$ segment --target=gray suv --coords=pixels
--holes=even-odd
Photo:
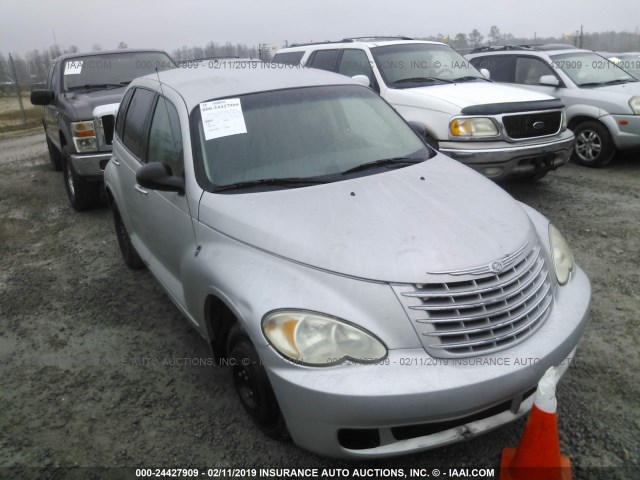
[[[577,163],[592,167],[600,167],[609,163],[617,150],[623,151],[640,149],[640,81],[609,60],[591,51],[578,49],[565,45],[546,45],[493,46],[476,49],[466,56],[474,67],[489,70],[492,80],[513,84],[559,98],[565,105],[569,128],[574,131],[576,138],[572,159]]]
[[[63,170],[66,190],[71,204],[76,210],[86,210],[99,204],[104,167],[110,158],[114,124],[113,106],[120,102],[126,86],[135,78],[152,72],[176,67],[173,61],[164,51],[148,50],[116,50],[87,53],[66,54],[55,59],[50,68],[45,89],[31,92],[31,103],[43,106],[43,123],[51,163],[55,170]]]

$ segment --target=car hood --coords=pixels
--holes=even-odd
[[[623,84],[604,86],[600,87],[596,87],[598,91],[603,92],[609,92],[629,95],[633,96],[636,95],[640,95],[640,81],[635,81],[637,82],[632,82]]]
[[[420,164],[387,172],[324,185],[257,193],[227,194],[204,193],[198,214],[200,221],[212,228],[241,242],[293,261],[340,274],[378,281],[423,283],[427,273],[444,272],[485,265],[512,253],[531,238],[533,227],[526,213],[509,195],[486,178],[457,162],[440,155]]]
[[[77,92],[68,92],[64,94],[66,100],[75,112],[77,120],[88,120],[93,119],[93,109],[97,106],[118,103],[121,101],[126,86],[121,88],[114,88],[81,93]]]
[[[469,106],[476,105],[517,102],[527,102],[553,99],[548,95],[521,88],[482,81],[427,86],[400,90],[395,92],[403,92],[403,96],[429,97],[452,104],[461,109]]]

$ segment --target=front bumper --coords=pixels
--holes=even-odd
[[[571,282],[556,291],[553,308],[544,325],[532,336],[519,345],[494,354],[463,359],[434,359],[421,349],[391,350],[386,360],[376,365],[341,365],[336,367],[314,368],[288,364],[269,346],[261,347],[260,357],[264,360],[272,385],[293,440],[301,447],[331,457],[369,458],[392,456],[420,451],[471,438],[519,418],[530,409],[533,401],[532,391],[548,366],[557,365],[565,372],[588,321],[590,286],[585,274],[577,267]]]
[[[490,142],[440,142],[440,152],[453,158],[478,171],[491,179],[500,180],[511,177],[532,176],[538,173],[556,169],[566,163],[569,159],[572,151],[575,138],[573,132],[566,130],[557,137],[540,141],[514,144],[502,141]]]
[[[111,152],[103,152],[105,153],[89,154],[71,154],[70,157],[74,170],[77,174],[89,180],[103,180],[104,170],[111,156]]]
[[[615,146],[620,150],[636,150],[640,149],[640,115],[607,115],[598,119],[606,125],[610,132]]]

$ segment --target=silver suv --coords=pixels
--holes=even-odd
[[[262,431],[275,438],[290,436],[298,445],[324,455],[360,458],[396,455],[466,439],[518,418],[531,408],[534,388],[549,365],[561,365],[564,372],[588,321],[590,285],[560,233],[541,214],[519,203],[485,177],[431,149],[386,102],[368,88],[347,77],[310,69],[283,71],[264,64],[248,73],[234,69],[172,70],[134,80],[127,89],[117,115],[112,157],[105,170],[105,184],[124,261],[131,267],[147,266],[185,316],[230,368],[240,403]]]
[[[577,163],[592,167],[599,167],[610,163],[617,149],[622,151],[640,149],[640,81],[609,60],[591,51],[578,49],[565,45],[544,45],[494,46],[477,49],[467,56],[473,66],[489,70],[493,80],[513,84],[556,97],[565,103],[569,127],[577,135],[572,159]]]
[[[574,134],[566,129],[562,103],[546,95],[493,83],[448,45],[442,43],[407,39],[369,37],[347,39],[337,42],[301,45],[280,50],[274,57],[274,62],[287,65],[299,65],[331,71],[352,77],[360,77],[394,107],[405,119],[421,126],[426,141],[435,148],[477,170],[486,176],[496,180],[511,177],[538,179],[568,161],[574,141]]]

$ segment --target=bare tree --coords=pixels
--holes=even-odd
[[[488,35],[488,40],[490,45],[495,45],[500,42],[501,38],[500,30],[496,25],[492,26]]]
[[[124,42],[122,41],[118,43],[117,49],[125,49],[129,46]]]
[[[474,29],[468,36],[470,42],[474,48],[479,46],[482,42],[484,38],[477,29]]]

